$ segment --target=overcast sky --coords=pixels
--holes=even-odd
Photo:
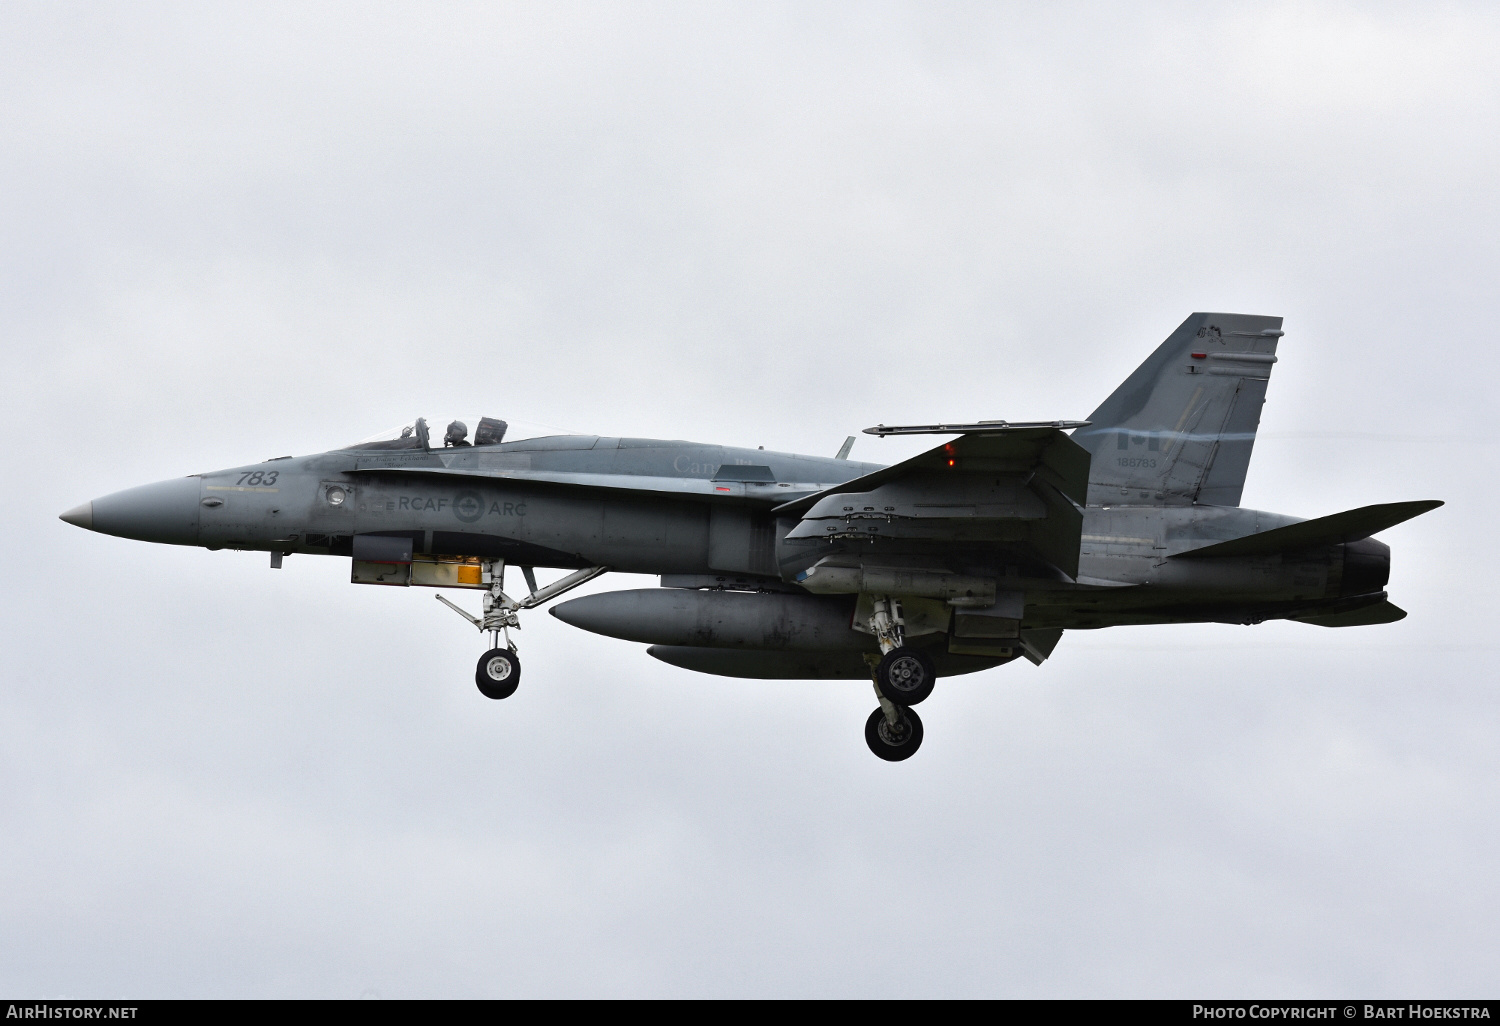
[[[0,605],[0,992],[17,996],[1494,996],[1500,988],[1500,665],[1496,644],[1496,284],[1500,279],[1500,18],[1492,4],[240,4],[11,3],[0,4],[0,326],[6,420],[14,429],[0,522],[12,544]],[[749,682],[696,675],[535,614],[518,637],[526,676],[514,699],[489,703],[471,684],[481,639],[424,591],[350,587],[347,560],[158,547],[82,532],[55,519],[63,509],[134,484],[340,445],[422,413],[477,412],[569,431],[688,439],[824,454],[875,422],[1082,417],[1196,309],[1287,318],[1244,505],[1309,517],[1376,502],[1440,497],[1446,507],[1387,532],[1400,624],[1333,631],[1306,625],[1139,627],[1067,634],[1052,658],[943,682],[922,709],[927,741],[909,763],[880,763],[861,739],[873,694],[862,682]],[[916,446],[860,435],[854,458],[890,463]],[[653,578],[605,577],[592,590],[653,585]]]

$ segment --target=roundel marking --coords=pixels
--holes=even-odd
[[[455,517],[460,521],[466,523],[474,523],[482,517],[485,509],[483,500],[477,492],[465,490],[457,493],[454,498],[452,507]]]

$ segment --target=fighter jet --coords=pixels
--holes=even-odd
[[[866,721],[865,741],[882,760],[904,761],[922,745],[923,727],[916,710],[940,677],[986,670],[1021,658],[1042,665],[1066,631],[1134,624],[1292,620],[1328,628],[1389,623],[1407,615],[1386,597],[1391,550],[1371,535],[1442,505],[1436,499],[1374,505],[1309,520],[1239,506],[1281,330],[1281,318],[1196,312],[1084,421],[955,423],[867,428],[869,435],[943,435],[943,443],[893,466],[850,461],[851,436],[834,458],[673,441],[577,434],[506,440],[507,424],[495,418],[448,422],[439,441],[422,416],[390,434],[327,452],[177,478],[119,492],[69,510],[60,519],[97,532],[151,542],[269,552],[272,568],[292,553],[349,558],[352,584],[479,591],[480,613],[436,595],[491,640],[475,671],[479,692],[494,700],[516,693],[522,669],[511,634],[524,614],[611,570],[660,576],[660,588],[601,592],[552,606],[552,615],[580,629],[645,645],[650,656],[678,667],[731,677],[872,680],[878,705]],[[509,568],[518,568],[527,590],[520,599],[505,591]],[[539,587],[536,569],[571,571]]]

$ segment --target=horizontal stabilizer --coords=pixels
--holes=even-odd
[[[1173,558],[1226,557],[1262,556],[1350,542],[1365,538],[1443,505],[1441,500],[1419,500],[1407,502],[1372,505],[1286,526],[1176,554]]]
[[[1408,613],[1388,601],[1382,601],[1351,610],[1323,615],[1309,615],[1294,617],[1295,621],[1331,628],[1391,623],[1405,618]]]

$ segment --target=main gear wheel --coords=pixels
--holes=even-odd
[[[896,706],[896,723],[892,724],[883,708],[876,708],[867,721],[865,731],[867,744],[875,755],[885,761],[901,761],[911,757],[920,746],[923,738],[923,728],[921,720],[915,711]]]
[[[875,680],[881,694],[895,704],[901,706],[910,706],[920,703],[932,693],[936,680],[936,673],[934,661],[923,651],[905,646],[891,649],[882,657],[874,672]]]

